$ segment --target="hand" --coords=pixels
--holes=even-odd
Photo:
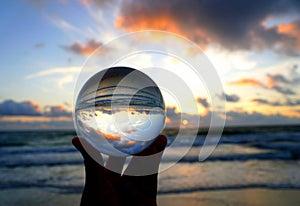
[[[91,206],[95,205],[114,206],[128,205],[133,206],[156,206],[157,204],[156,200],[157,192],[157,177],[158,169],[162,153],[166,146],[167,140],[165,136],[161,135],[152,143],[150,147],[133,157],[122,176],[121,172],[126,158],[121,157],[109,157],[109,158],[105,167],[103,167],[103,159],[100,152],[96,162],[86,151],[85,148],[88,148],[89,151],[97,152],[95,148],[94,148],[86,141],[77,137],[73,138],[72,143],[81,153],[84,159],[85,171],[85,185],[81,200],[81,206]],[[142,172],[143,168],[151,168],[154,174],[142,176],[130,176],[132,170],[133,171]],[[154,158],[145,158],[141,161],[137,156],[146,156],[158,153],[158,152],[162,152]],[[119,172],[112,172],[114,171],[121,171]],[[112,170],[106,169],[111,168]]]

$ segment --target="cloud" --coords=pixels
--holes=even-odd
[[[79,73],[81,71],[81,67],[54,67],[56,68],[52,68],[45,70],[41,71],[31,74],[27,75],[26,78],[28,79],[40,77],[52,75],[59,74],[70,74]]]
[[[238,96],[234,94],[232,94],[230,95],[225,93],[223,94],[227,102],[238,102],[240,100],[239,96]]]
[[[102,43],[95,40],[89,40],[85,45],[80,43],[79,41],[69,45],[63,46],[61,47],[64,49],[73,53],[80,55],[84,55],[86,56],[91,54],[102,45]]]
[[[270,88],[282,94],[289,95],[293,95],[297,93],[292,90],[288,88],[285,88],[281,86],[279,86],[277,85]]]
[[[87,7],[91,7],[95,6],[99,8],[107,8],[107,7],[112,5],[117,2],[114,0],[80,0],[80,1],[83,5]]]
[[[72,115],[73,114],[69,111],[67,111],[65,107],[61,105],[57,105],[55,106],[46,106],[44,110],[45,110],[44,115],[47,116],[53,117],[64,116],[71,117]]]
[[[39,105],[32,101],[16,102],[12,100],[6,100],[1,103],[0,104],[0,115],[20,115],[37,116],[41,115],[41,108]]]
[[[273,106],[281,106],[282,104],[282,103],[275,101],[277,102],[271,102],[265,99],[259,98],[254,98],[256,99],[252,99],[251,102],[262,104],[265,104]]]
[[[300,49],[300,35],[299,37],[300,31],[300,20],[292,22],[291,23],[283,24],[278,25],[277,30],[278,33],[281,34],[285,35],[289,37],[290,37],[290,41],[285,43],[290,44],[291,49],[292,48],[294,48],[294,51],[297,50],[299,51]],[[289,51],[286,52],[290,52],[291,55],[293,55],[293,50]],[[296,55],[295,53],[294,55]]]
[[[300,99],[296,100],[292,100],[288,99],[282,102],[278,101],[270,101],[266,99],[258,98],[254,98],[256,99],[252,99],[251,102],[259,103],[260,104],[264,104],[272,106],[299,106],[300,104]]]
[[[267,89],[273,90],[279,93],[286,95],[295,95],[296,93],[295,91],[289,88],[288,87],[292,86],[298,83],[299,83],[300,79],[298,74],[296,71],[297,67],[293,67],[292,71],[293,77],[289,77],[285,76],[282,74],[267,74],[265,83],[253,78],[243,78],[239,80],[229,82],[230,85],[241,86],[256,86]]]
[[[206,98],[204,98],[198,97],[196,100],[197,102],[205,108],[208,108],[209,106],[209,104]]]
[[[269,115],[257,112],[251,112],[253,113],[247,112],[243,112],[229,111],[227,112],[226,113],[226,125],[272,125],[293,124],[299,124],[300,118],[298,117],[291,117],[280,114],[271,114]]]
[[[298,84],[300,81],[300,76],[297,71],[297,65],[294,65],[291,71],[289,76],[288,77],[282,74],[267,74],[266,79],[267,77],[266,84],[269,87],[273,87],[279,85],[277,84],[293,85]]]
[[[0,130],[15,129],[73,129],[73,125],[71,112],[61,105],[48,105],[42,110],[38,104],[31,101],[16,102],[12,100],[4,100],[0,105]],[[295,116],[291,117],[280,114],[273,114],[269,115],[256,112],[246,112],[228,111],[226,114],[226,126],[241,125],[261,125],[284,124],[294,124],[299,123],[300,117],[295,114]],[[211,112],[208,111],[205,115],[181,113],[177,111],[175,107],[171,108],[167,107],[167,121],[166,123],[167,127],[198,127],[197,123],[198,123],[200,117],[200,126],[209,126],[211,118]],[[287,100],[283,103],[275,103],[281,105],[285,104],[295,106],[300,105],[300,100]],[[254,99],[251,101],[264,104],[276,104],[263,99]],[[216,118],[224,118],[222,115],[217,112],[215,112]],[[296,107],[295,113],[299,112]]]
[[[265,87],[265,85],[261,82],[255,79],[249,78],[243,78],[241,79],[236,81],[232,81],[228,83],[231,85],[244,86],[246,85],[253,86],[258,86]]]
[[[5,100],[0,103],[0,130],[31,129],[73,129],[73,125],[72,116],[71,112],[69,111],[63,106],[58,105],[54,106],[46,106],[43,110],[40,105],[30,100],[30,101],[17,102],[13,100]]]
[[[13,100],[4,100],[4,101],[0,103],[0,115],[5,116],[39,116],[40,119],[42,116],[47,117],[61,117],[65,116],[66,117],[70,117],[72,116],[71,112],[66,109],[63,105],[49,105],[44,107],[44,109],[38,104],[32,101],[32,100],[20,102],[17,102]],[[28,118],[32,118],[34,117],[30,117]]]
[[[51,15],[53,16],[47,16],[47,17],[49,20],[51,22],[56,26],[64,30],[68,30],[77,32],[81,33],[80,32],[77,27],[71,24],[71,23],[64,19],[58,16]]]
[[[232,0],[225,3],[220,0],[201,1],[188,0],[184,1],[178,0],[167,0],[163,1],[159,0],[123,0],[121,6],[119,18],[115,22],[115,27],[130,31],[134,31],[144,29],[154,29],[165,30],[181,34],[204,46],[210,44],[217,44],[229,50],[246,50],[255,49],[272,48],[280,52],[284,52],[290,54],[296,54],[300,49],[298,46],[299,34],[298,30],[299,26],[298,22],[294,22],[290,25],[277,25],[269,27],[263,24],[268,18],[281,15],[297,14],[300,10],[300,4],[296,1],[284,1],[280,0],[270,1],[266,0],[258,1],[246,1]]]
[[[208,126],[208,125],[210,121],[210,115],[205,115],[201,116],[198,114],[192,114],[182,113],[176,110],[176,107],[169,107],[167,108],[166,117],[166,127],[169,128],[175,128],[184,127],[195,128],[199,126],[200,125],[196,123],[200,123],[201,126]]]
[[[0,130],[31,130],[48,129],[46,130],[52,129],[56,129],[54,130],[61,129],[74,129],[73,123],[71,117],[55,117],[33,116],[0,116]]]
[[[167,107],[166,112],[167,117],[172,118],[176,118],[180,117],[180,114],[176,112],[176,107]]]
[[[54,77],[55,85],[57,85],[61,90],[64,86],[64,85],[75,82],[76,76],[81,71],[81,67],[59,67],[55,68],[51,68],[46,70],[44,70],[25,76],[25,78],[29,79],[36,78],[52,76],[53,79]]]
[[[253,111],[255,112],[251,112],[237,111],[231,110],[226,112],[226,126],[236,126],[241,125],[239,126],[247,125],[251,126],[256,125],[267,125],[290,124],[298,124],[300,120],[300,115],[296,115],[292,112],[290,117],[288,114],[264,114],[259,112]],[[212,113],[209,111],[204,115],[198,115],[182,113],[178,112],[175,108],[167,108],[167,127],[180,127],[178,126],[185,127],[182,123],[183,120],[188,120],[190,127],[197,127],[196,122],[198,122],[200,116],[200,127],[206,127],[210,125],[211,117]],[[224,119],[224,116],[216,111],[214,115],[215,118]],[[261,102],[269,102],[262,99],[258,99],[254,101]],[[300,103],[300,101],[294,101],[293,104]]]

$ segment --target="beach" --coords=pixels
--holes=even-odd
[[[202,205],[209,206],[227,206],[231,205],[238,206],[269,206],[267,205],[278,206],[287,205],[292,206],[296,206],[300,205],[300,190],[280,189],[281,190],[263,189],[240,189],[236,190],[209,191],[201,192],[197,192],[178,194],[158,195],[158,206],[181,206],[185,205],[192,206],[198,206]],[[17,206],[21,205],[28,206],[36,205],[51,206],[56,205],[71,206],[80,205],[80,194],[58,194],[54,192],[36,189],[18,189],[16,190],[10,190],[0,193],[1,205]]]
[[[238,128],[225,130],[218,145],[209,158],[202,162],[198,161],[198,155],[206,135],[200,131],[188,153],[178,161],[174,162],[179,154],[187,148],[188,137],[175,137],[181,139],[175,147],[170,146],[176,135],[169,133],[168,138],[168,150],[164,155],[160,165],[160,169],[158,185],[158,205],[191,205],[244,205],[286,205],[293,206],[300,205],[300,160],[299,155],[300,135],[299,126],[288,126],[290,127],[262,128]],[[75,135],[74,131],[6,131],[0,133],[0,193],[1,205],[17,206],[61,205],[65,206],[72,205],[79,205],[84,183],[84,170],[82,157],[70,142]]]

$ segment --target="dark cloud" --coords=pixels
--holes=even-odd
[[[69,45],[63,46],[61,47],[64,49],[73,53],[80,55],[90,55],[92,53],[102,45],[102,43],[95,40],[90,40],[85,44],[81,44],[79,41]]]
[[[116,3],[120,0],[80,0],[80,1],[84,6],[89,7],[97,7],[103,9],[101,8],[106,8],[111,6],[116,5]]]
[[[270,88],[282,94],[287,95],[294,95],[297,93],[295,92],[291,89],[287,88],[285,88],[281,86],[279,86],[277,85]]]
[[[290,106],[299,106],[300,104],[300,99],[296,100],[290,100],[288,99],[285,104],[285,105]]]
[[[284,101],[270,101],[266,99],[258,98],[254,98],[256,99],[252,99],[251,102],[259,103],[260,104],[264,104],[272,106],[296,106],[300,105],[300,99],[296,100],[292,100],[288,99]]]
[[[167,107],[166,114],[168,118],[180,118],[180,113],[177,113],[176,111],[176,107]]]
[[[17,102],[16,102],[12,100],[6,100],[1,103],[0,104],[0,115],[22,115],[33,116],[37,116],[41,115],[41,107],[35,103],[31,101]]]
[[[299,50],[299,37],[285,25],[269,27],[263,24],[268,18],[281,15],[299,13],[300,9],[299,1],[277,0],[246,1],[234,0],[227,1],[219,0],[188,0],[184,1],[180,0],[151,0],[124,0],[121,7],[120,16],[115,23],[117,27],[132,31],[142,29],[161,29],[179,33],[186,36],[201,45],[211,44],[218,44],[230,50],[253,49],[272,48],[281,52],[292,54],[297,54]],[[300,29],[298,22],[293,22],[294,31]]]
[[[284,83],[290,83],[290,80],[289,80],[284,76],[281,74],[277,74],[273,75],[271,74],[267,74],[267,77],[271,79],[273,80],[271,81],[274,81]]]
[[[256,79],[252,78],[244,78],[234,81],[229,82],[230,85],[241,86],[256,86],[267,89],[273,90],[284,95],[295,95],[296,93],[293,89],[289,88],[299,83],[300,79],[299,75],[296,70],[298,68],[294,66],[291,71],[291,73],[288,77],[282,74],[267,74],[266,77],[266,81],[262,82]]]
[[[267,125],[290,124],[298,124],[300,120],[300,117],[292,117],[286,116],[282,114],[264,114],[259,112],[255,112],[231,111],[226,111],[226,126],[249,125],[249,126],[258,125]],[[182,124],[179,122],[186,118],[192,126],[199,126],[195,124],[199,119],[199,115],[183,114],[176,112],[175,108],[169,108],[168,112],[169,116],[167,115],[169,119],[167,123],[167,127],[178,127]],[[204,115],[200,115],[200,126],[205,127],[210,125],[212,113],[209,111]],[[223,119],[223,114],[216,112],[214,118]],[[257,99],[257,103],[258,101],[269,103],[268,101],[261,99]],[[293,101],[292,105],[293,104],[300,103],[300,101]],[[285,103],[288,104],[288,101]]]
[[[238,102],[240,100],[239,96],[238,96],[234,94],[232,94],[230,95],[225,93],[223,94],[227,102]]]
[[[44,115],[46,116],[53,117],[64,116],[71,117],[72,115],[72,113],[66,110],[64,106],[58,105],[56,106],[46,106],[45,109]]]
[[[259,98],[254,98],[256,99],[252,99],[251,102],[253,102],[261,104],[265,104],[273,106],[282,106],[283,104],[279,102],[276,101],[274,102],[269,101],[265,99]]]
[[[242,112],[228,111],[230,112],[226,112],[226,125],[271,125],[294,124],[298,124],[300,120],[300,118],[294,117],[285,116],[281,114],[272,114],[268,115],[257,112],[251,112],[253,113],[246,112]]]
[[[195,100],[204,107],[207,108],[209,107],[209,104],[206,98],[203,98],[199,97]]]
[[[72,116],[71,112],[67,110],[64,106],[59,105],[55,106],[46,106],[43,111],[41,106],[36,103],[32,101],[14,102],[16,101],[10,100],[6,100],[1,103],[0,104],[0,115],[5,116],[37,116],[58,117],[70,117]]]

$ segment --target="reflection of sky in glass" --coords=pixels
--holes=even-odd
[[[111,107],[96,107],[95,110],[88,108],[81,110],[77,111],[77,117],[82,133],[86,135],[89,138],[98,139],[97,135],[98,136],[103,137],[111,144],[115,147],[120,150],[125,149],[129,146],[137,144],[142,144],[147,145],[146,143],[152,141],[160,132],[163,128],[165,119],[164,112],[165,111],[157,107],[155,108],[138,107],[134,108],[119,108],[111,110]],[[101,151],[102,151],[101,144],[94,145]]]
[[[157,137],[164,127],[165,119],[165,107],[163,99],[159,89],[155,83],[148,76],[141,72],[130,68],[120,67],[115,67],[97,73],[87,81],[81,90],[76,103],[76,120],[77,128],[81,136],[88,140],[100,151],[107,154],[119,155],[111,151],[117,149],[128,154],[134,154],[144,149]]]

